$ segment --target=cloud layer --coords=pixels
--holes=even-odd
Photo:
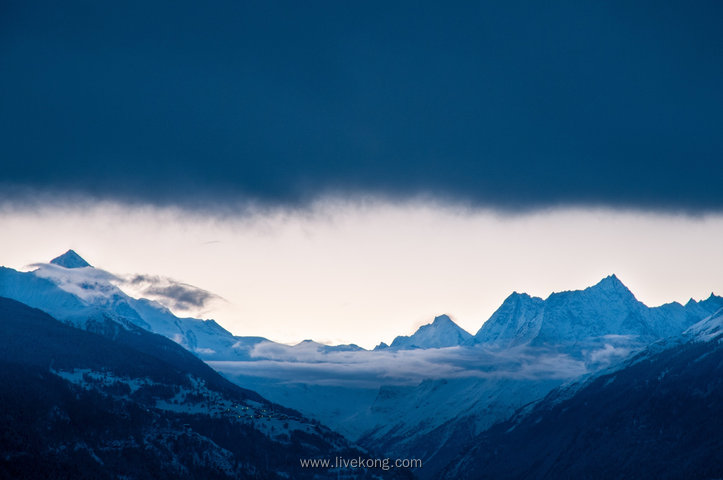
[[[723,191],[711,180],[723,177],[723,88],[721,2],[666,2],[665,8],[646,2],[566,2],[518,7],[506,2],[452,6],[429,2],[406,4],[372,3],[219,2],[209,5],[184,0],[173,2],[4,2],[0,19],[0,104],[0,140],[3,162],[0,184],[3,200],[27,201],[39,192],[109,198],[123,201],[232,209],[244,200],[263,205],[299,206],[322,195],[378,195],[392,198],[421,196],[504,209],[535,208],[565,204],[701,211],[723,210]]]
[[[258,343],[251,352],[252,361],[226,361],[208,362],[216,369],[230,376],[246,376],[273,379],[280,382],[376,388],[382,385],[415,385],[426,379],[477,378],[540,379],[569,379],[585,374],[593,368],[598,369],[623,358],[640,345],[630,338],[603,338],[598,341],[592,340],[584,356],[571,355],[560,350],[523,346],[503,350],[486,348],[482,346],[429,349],[366,351],[329,351],[319,344],[305,342],[295,346],[289,346],[268,342]]]
[[[119,288],[137,298],[146,298],[155,301],[168,308],[178,315],[196,315],[223,300],[220,296],[198,287],[163,276],[143,274],[117,275],[99,268],[65,268],[49,263],[36,263],[27,266],[35,269],[36,275],[49,279],[62,288],[83,299],[91,301],[112,296]]]

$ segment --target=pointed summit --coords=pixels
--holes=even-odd
[[[602,279],[595,285],[592,287],[616,288],[623,288],[627,290],[627,288],[619,278],[614,273]]]
[[[421,326],[412,336],[399,336],[395,338],[390,347],[402,349],[423,348],[441,348],[461,345],[471,340],[472,335],[467,332],[452,321],[448,315],[441,315],[436,317],[432,323]]]
[[[71,249],[63,254],[51,260],[50,263],[66,268],[77,268],[90,267],[92,266],[73,250]]]
[[[595,285],[592,287],[609,288],[614,288],[625,287],[618,277],[614,274],[609,275],[601,280]]]
[[[603,279],[599,282],[591,287],[586,288],[584,292],[599,292],[607,295],[614,294],[619,296],[628,297],[635,300],[635,298],[631,291],[620,280],[615,274],[611,274]]]

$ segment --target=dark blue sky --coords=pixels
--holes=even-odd
[[[556,205],[598,205],[695,212],[723,210],[723,2],[511,2],[460,3],[438,2],[136,2],[42,2],[4,0],[0,5],[0,186],[6,199],[23,190],[83,194],[126,201],[190,205],[250,199],[271,204],[298,205],[325,193],[368,193],[402,198],[423,194],[474,205],[502,208],[532,208]]]

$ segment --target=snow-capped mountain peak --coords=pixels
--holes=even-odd
[[[108,322],[115,322],[127,328],[139,327],[169,338],[205,359],[221,355],[224,359],[246,357],[249,346],[257,341],[237,338],[214,322],[193,318],[178,317],[167,308],[159,303],[148,299],[131,297],[120,288],[121,278],[100,268],[83,268],[91,266],[75,252],[71,250],[50,262],[35,264],[36,269],[29,272],[20,272],[6,268],[0,268],[0,296],[11,298],[44,311],[61,321],[91,331]]]
[[[440,348],[463,345],[472,339],[472,335],[467,332],[451,320],[449,316],[445,315],[436,316],[432,323],[421,326],[412,336],[400,336],[396,337],[389,348],[409,349],[414,348]]]
[[[77,268],[92,267],[91,265],[72,249],[69,249],[68,251],[50,261],[51,264],[57,265],[68,269]]]
[[[694,319],[703,317],[705,312],[690,313],[691,308],[672,304],[650,309],[637,300],[631,291],[614,274],[604,278],[596,284],[582,290],[566,291],[552,294],[544,300],[523,294],[513,293],[482,327],[476,336],[476,342],[500,345],[536,344],[557,345],[567,343],[575,344],[586,339],[617,335],[637,337],[646,342],[678,333],[691,324]]]

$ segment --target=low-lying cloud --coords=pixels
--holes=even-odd
[[[181,311],[188,312],[209,307],[212,302],[222,299],[218,295],[198,287],[166,277],[154,275],[136,274],[123,279],[123,283],[138,291],[144,297],[154,300],[175,311]]]
[[[230,376],[262,377],[280,382],[363,387],[374,388],[385,384],[404,385],[413,385],[428,379],[483,378],[538,379],[570,379],[589,373],[591,362],[560,351],[544,348],[521,346],[503,350],[492,349],[483,346],[430,349],[366,351],[324,351],[322,345],[306,342],[292,347],[268,342],[261,342],[250,351],[251,361],[232,361],[210,362],[214,368]],[[612,345],[607,344],[590,351],[590,355],[596,365],[614,361],[619,350],[612,352]]]
[[[142,274],[122,275],[117,275],[99,268],[76,268],[70,269],[48,263],[36,263],[30,265],[38,276],[49,279],[59,286],[83,299],[90,300],[96,297],[112,295],[114,289],[119,288],[126,291],[135,297],[141,297],[155,301],[177,313],[190,314],[197,314],[204,310],[209,308],[217,301],[223,300],[220,296],[201,288],[163,276]]]

